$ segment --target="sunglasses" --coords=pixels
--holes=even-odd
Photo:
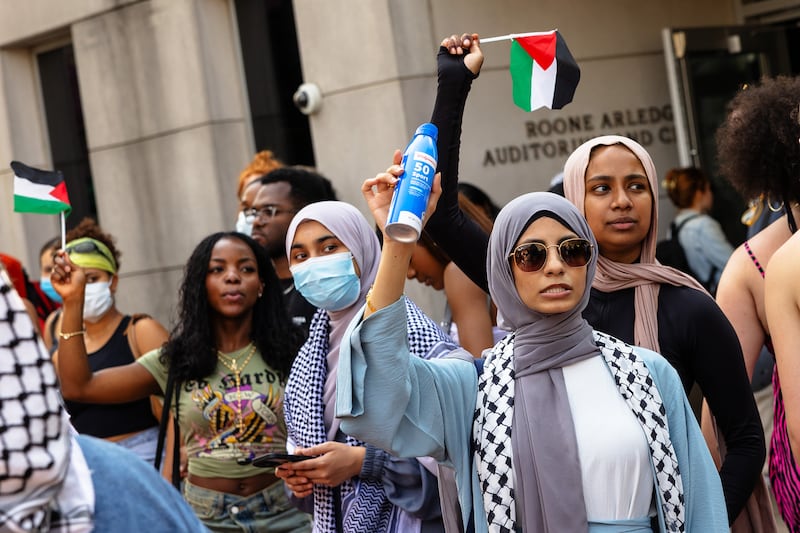
[[[76,253],[83,254],[98,253],[106,259],[113,265],[116,265],[116,261],[106,253],[93,241],[84,241],[67,247],[64,251],[68,254]]]
[[[513,259],[519,269],[525,272],[534,272],[543,268],[546,262],[549,248],[557,248],[561,261],[570,267],[584,267],[591,259],[593,246],[588,240],[580,238],[572,238],[564,241],[559,244],[547,245],[537,242],[533,242],[522,244],[516,247],[508,257],[509,261]]]

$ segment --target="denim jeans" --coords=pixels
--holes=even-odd
[[[281,533],[306,533],[311,531],[311,517],[295,508],[290,503],[282,481],[276,482],[262,491],[245,497],[219,492],[193,485],[188,481],[184,482],[184,497],[200,519],[211,530],[217,532],[232,532],[255,533],[260,532]]]
[[[154,465],[155,454],[159,430],[159,427],[152,427],[122,440],[117,441],[114,443],[131,451],[150,465]]]
[[[74,440],[80,447],[91,471],[95,494],[94,531],[99,532],[130,533],[186,532],[197,533],[206,531],[202,523],[177,491],[163,479],[153,467],[138,459],[133,453],[111,442],[79,434]]]

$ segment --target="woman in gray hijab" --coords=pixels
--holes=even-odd
[[[550,193],[530,193],[513,200],[500,212],[490,238],[487,271],[491,296],[498,309],[498,320],[511,333],[494,347],[483,365],[476,365],[468,353],[456,350],[447,359],[430,362],[408,356],[403,291],[407,263],[414,246],[386,239],[375,282],[362,315],[352,322],[340,350],[337,405],[342,430],[400,456],[429,455],[455,468],[464,525],[473,523],[475,531],[581,532],[728,531],[728,523],[720,481],[675,371],[656,353],[629,345],[592,329],[582,317],[597,263],[596,242],[583,216],[566,199]],[[362,190],[379,225],[383,226],[394,183],[402,171],[396,161],[387,171],[364,183]],[[438,186],[428,207],[432,209],[438,197]]]

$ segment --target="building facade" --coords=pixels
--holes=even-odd
[[[465,115],[462,150],[462,179],[482,187],[501,205],[522,192],[545,189],[572,149],[589,137],[612,132],[633,136],[649,149],[660,172],[680,163],[674,114],[662,37],[663,28],[736,25],[746,22],[777,23],[800,18],[800,1],[701,0],[576,2],[501,0],[494,2],[407,0],[347,0],[340,2],[262,0],[6,0],[0,4],[0,161],[20,160],[41,168],[60,168],[65,174],[77,213],[96,214],[104,229],[116,236],[123,253],[119,308],[151,313],[168,324],[173,318],[181,270],[193,246],[208,233],[234,227],[236,178],[256,150],[271,148],[287,163],[312,164],[332,180],[340,197],[366,210],[359,191],[362,180],[388,167],[394,148],[402,148],[418,124],[429,119],[435,93],[435,55],[442,36],[472,30],[484,37],[559,28],[583,73],[574,102],[562,110],[526,113],[512,105],[507,41],[484,45],[484,70],[474,84]],[[11,169],[5,164],[0,165],[0,243],[3,251],[22,258],[32,276],[36,278],[39,246],[60,231],[57,218],[13,213]],[[321,107],[306,119],[291,103],[291,95],[301,80],[320,87]],[[441,299],[413,286],[410,291],[434,316],[444,306]],[[669,219],[673,210],[661,199],[662,220]]]

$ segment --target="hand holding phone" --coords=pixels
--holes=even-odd
[[[254,466],[266,468],[272,468],[290,462],[296,462],[311,459],[311,456],[306,456],[282,453],[268,453],[255,458],[252,462]]]

